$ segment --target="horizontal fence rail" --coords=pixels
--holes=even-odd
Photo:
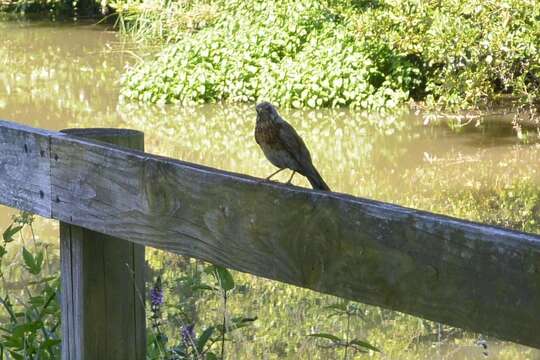
[[[0,203],[140,244],[154,247],[204,260],[226,267],[353,300],[397,310],[440,322],[540,348],[540,236],[467,221],[342,194],[317,191],[263,181],[259,179],[79,138],[65,134],[27,127],[0,120]]]

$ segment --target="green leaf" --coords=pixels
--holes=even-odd
[[[253,322],[257,320],[257,317],[253,317],[255,318],[236,318],[232,319],[233,329],[239,329],[245,327],[249,325]]]
[[[48,277],[44,277],[44,278],[33,281],[28,282],[29,285],[36,285],[46,283],[57,279],[59,277],[55,276],[50,276]]]
[[[7,252],[4,246],[0,245],[0,258],[4,256]]]
[[[218,290],[218,289],[209,285],[203,284],[200,284],[192,286],[192,290],[194,291],[203,290],[208,290],[213,291]]]
[[[29,303],[37,307],[39,306],[43,306],[45,301],[43,297],[44,296],[39,295],[38,296],[34,296],[29,299]]]
[[[354,345],[355,345],[368,349],[372,350],[376,352],[381,352],[381,350],[367,342],[357,339],[350,341],[349,344]]]
[[[11,358],[12,356],[14,360],[24,360],[24,356],[12,351],[10,351]]]
[[[39,251],[35,258],[36,266],[38,269],[38,273],[40,272],[42,267],[44,258],[44,254],[43,251]]]
[[[22,349],[23,347],[23,337],[17,336],[11,335],[13,336],[4,336],[4,340],[2,341],[3,345],[9,348],[16,349]]]
[[[212,273],[215,277],[218,282],[221,289],[225,291],[228,291],[233,289],[235,285],[232,275],[226,268],[214,265]]]
[[[8,294],[4,297],[6,298],[1,298],[0,296],[0,303],[6,310],[7,311],[11,318],[11,322],[13,323],[17,323],[17,317],[16,313],[15,313]]]
[[[205,329],[197,341],[197,346],[196,346],[199,353],[202,353],[205,345],[210,338],[213,333],[215,329],[214,327],[210,327],[206,329]]]
[[[13,227],[13,225],[11,225],[4,231],[3,235],[3,239],[5,243],[8,243],[14,241],[14,240],[13,236],[20,232],[23,227],[24,226],[17,226]]]
[[[41,252],[35,257],[25,248],[27,247],[23,247],[23,259],[27,269],[30,273],[36,275],[40,273],[43,259],[43,253]]]
[[[227,327],[225,331],[227,333],[237,330],[241,329],[248,326],[253,322],[257,320],[257,316],[253,318],[235,318],[231,320],[231,326]]]
[[[315,333],[311,334],[308,334],[308,336],[313,337],[322,338],[330,340],[336,343],[340,343],[342,340],[338,337],[334,335],[325,333]]]
[[[325,309],[334,310],[335,310],[344,314],[347,312],[347,304],[344,302],[339,302],[341,303],[337,303],[327,306],[325,306]]]
[[[61,341],[60,339],[47,339],[41,343],[40,348],[45,349],[49,349],[55,346],[60,345]]]
[[[43,323],[40,321],[36,321],[34,322],[26,323],[19,325],[14,328],[12,332],[13,336],[20,337],[24,336],[24,334],[30,332],[34,332],[38,330],[43,327]]]
[[[10,332],[12,331],[7,328],[0,326],[0,331],[1,331],[8,333],[12,333]]]
[[[217,355],[212,352],[210,352],[206,354],[206,360],[218,360],[218,359]]]
[[[27,247],[23,247],[23,257],[26,267],[30,269],[35,267],[35,261],[33,255],[25,248]]]

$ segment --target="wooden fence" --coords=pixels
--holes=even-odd
[[[467,221],[337,193],[320,192],[271,182],[142,152],[143,134],[129,130],[83,129],[57,133],[0,120],[0,203],[61,221],[63,359],[144,359],[144,311],[139,290],[143,286],[144,245],[204,260],[222,266],[357,301],[400,311],[428,319],[540,348],[540,236]]]

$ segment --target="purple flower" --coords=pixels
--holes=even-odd
[[[182,326],[181,333],[183,343],[187,346],[192,345],[195,339],[195,335],[194,328],[195,324],[189,324],[191,325],[186,325]]]
[[[150,292],[150,301],[153,309],[159,309],[160,306],[163,305],[164,299],[163,295],[163,291],[161,283],[161,277],[158,277],[155,282],[153,287]]]

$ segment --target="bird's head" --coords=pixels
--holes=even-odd
[[[276,121],[279,115],[278,114],[276,109],[271,103],[267,102],[262,102],[256,105],[257,119],[257,120],[268,121]]]

